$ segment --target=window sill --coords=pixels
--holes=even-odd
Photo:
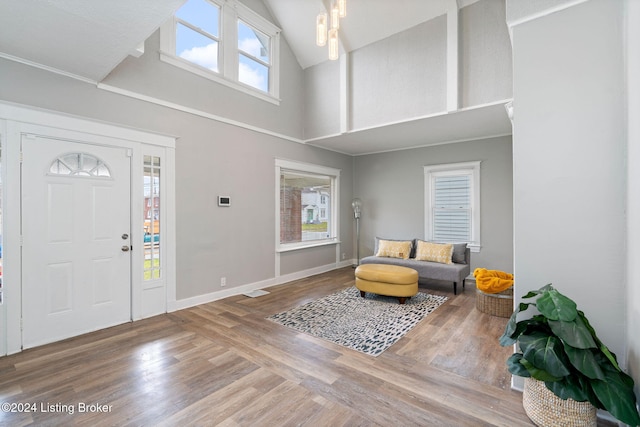
[[[481,245],[479,244],[468,244],[467,246],[470,250],[470,252],[475,253],[480,253]]]
[[[239,82],[230,80],[219,74],[170,54],[160,51],[160,60],[164,62],[172,65],[207,79],[224,85],[244,93],[271,103],[275,105],[280,105],[280,99],[273,95],[259,90]]]
[[[293,251],[298,250],[324,246],[335,245],[340,243],[340,241],[336,239],[328,240],[309,242],[304,242],[284,245],[280,245],[276,248],[276,252],[280,253]]]

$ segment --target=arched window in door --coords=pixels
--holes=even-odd
[[[84,153],[68,153],[60,156],[53,161],[49,169],[49,174],[55,175],[76,176],[110,178],[111,174],[110,170],[104,161],[92,155]]]

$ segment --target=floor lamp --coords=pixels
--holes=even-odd
[[[355,265],[353,267],[357,267],[360,263],[359,249],[360,231],[360,223],[361,211],[362,203],[360,199],[356,198],[352,202],[352,206],[356,223],[356,256],[357,260]]]

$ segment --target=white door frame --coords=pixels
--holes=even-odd
[[[29,348],[132,321],[132,283],[131,264],[134,253],[130,251],[131,239],[131,150],[127,148],[98,145],[84,138],[80,141],[46,136],[46,128],[39,134],[22,134],[22,150],[23,156],[21,180],[22,196],[22,347]],[[69,168],[60,174],[60,159],[73,155],[79,162],[78,167],[85,171],[83,161],[94,159],[103,163],[100,176],[72,174]],[[54,173],[54,165],[59,166]]]
[[[0,102],[0,137],[2,141],[3,222],[3,303],[0,307],[0,356],[22,351],[21,312],[22,302],[20,249],[21,245],[20,178],[20,164],[21,160],[20,145],[21,135],[26,133],[45,134],[106,145],[124,147],[131,150],[131,183],[131,233],[133,250],[132,255],[132,319],[136,320],[165,312],[168,306],[175,305],[176,297],[175,248],[175,137],[161,135],[52,112],[35,109],[15,104]],[[145,283],[143,279],[143,253],[142,249],[143,211],[143,160],[145,155],[160,156],[162,160],[161,188],[162,242],[161,262],[164,267],[162,280]]]

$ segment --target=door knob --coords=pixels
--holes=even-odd
[[[127,245],[123,245],[121,249],[124,252],[126,252],[130,250],[130,247]]]
[[[125,233],[126,234],[122,234],[122,236],[121,236],[123,240],[124,240],[128,239],[129,235]]]

